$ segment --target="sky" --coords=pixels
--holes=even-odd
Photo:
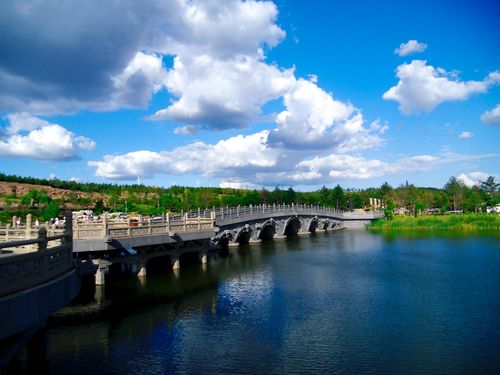
[[[236,188],[289,187],[304,191],[340,185],[346,188],[378,187],[386,181],[395,187],[407,181],[418,186],[442,187],[452,175],[471,187],[491,175],[500,180],[500,1],[319,1],[157,0],[108,2],[66,0],[2,1],[0,5],[0,171],[7,174],[88,182],[133,183],[168,187],[172,185],[232,187]]]

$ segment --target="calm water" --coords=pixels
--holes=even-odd
[[[145,284],[131,277],[108,284],[105,291],[81,296],[80,302],[63,310],[50,322],[49,341],[50,366],[53,373],[89,373],[149,374],[166,373],[249,374],[284,373],[359,374],[365,373],[394,374],[500,373],[500,239],[491,237],[391,239],[361,231],[340,231],[232,250],[229,255],[212,259],[207,268],[192,266],[181,269],[179,276],[169,272],[149,273]]]

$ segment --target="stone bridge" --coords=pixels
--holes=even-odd
[[[268,205],[228,207],[208,210],[200,210],[177,214],[168,213],[158,217],[133,219],[109,219],[106,215],[102,215],[102,219],[94,221],[74,220],[72,224],[73,252],[77,258],[88,259],[90,256],[98,267],[96,275],[96,284],[102,285],[110,266],[115,264],[140,276],[146,276],[146,263],[153,258],[168,256],[174,270],[180,267],[181,257],[193,259],[197,257],[202,264],[206,264],[209,251],[223,247],[233,247],[245,243],[258,243],[263,240],[282,239],[294,235],[307,235],[311,233],[346,228],[361,228],[370,221],[383,216],[382,212],[344,212],[320,206],[289,204],[291,205]],[[3,233],[0,227],[0,242],[37,236],[28,219],[26,228],[15,228],[7,226]],[[52,228],[46,227],[53,232]]]
[[[71,222],[69,222],[65,231],[59,230],[59,234],[48,233],[46,226],[35,230],[29,227],[20,229],[7,227],[0,230],[0,350],[0,374],[6,369],[11,359],[21,348],[27,344],[28,368],[31,362],[34,367],[30,371],[40,370],[40,361],[44,361],[45,345],[45,325],[49,316],[67,304],[76,296],[80,289],[80,280],[72,253]]]
[[[321,232],[345,228],[361,228],[372,220],[383,216],[382,212],[344,212],[320,206],[290,204],[292,205],[267,205],[240,207],[215,211],[216,223],[216,232],[215,241],[223,245],[236,246],[242,243],[257,243],[267,239],[284,239],[288,236],[299,235],[308,235],[314,232]]]

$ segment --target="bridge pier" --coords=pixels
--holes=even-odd
[[[175,270],[179,270],[180,268],[180,261],[178,256],[173,256],[171,257],[171,261],[172,269]]]
[[[101,267],[101,265],[100,264],[97,270],[96,269],[95,280],[95,285],[101,286],[99,285],[105,285],[105,276],[107,269],[107,267]]]
[[[255,239],[251,238],[249,241],[249,244],[252,245],[258,245],[262,243],[262,240],[260,239]]]
[[[288,235],[279,235],[275,234],[273,237],[273,240],[286,240],[287,236]]]
[[[306,231],[299,231],[297,234],[300,236],[309,236],[311,233],[312,232]]]
[[[146,264],[144,263],[142,263],[140,267],[139,272],[138,271],[137,275],[139,278],[144,277],[146,277],[147,273],[146,268]]]

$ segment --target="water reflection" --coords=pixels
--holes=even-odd
[[[499,324],[500,244],[497,238],[438,238],[386,240],[381,236],[361,231],[341,231],[279,241],[263,242],[261,246],[242,246],[214,256],[208,264],[182,268],[174,272],[149,273],[143,282],[134,277],[122,278],[60,312],[51,322],[50,341],[51,366],[54,373],[249,373],[483,373],[500,369],[500,363],[497,354],[500,348]]]

